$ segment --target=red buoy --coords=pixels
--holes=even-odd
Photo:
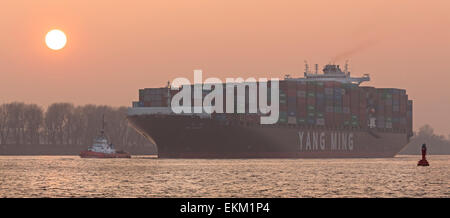
[[[423,144],[422,147],[422,159],[420,160],[419,161],[417,165],[418,166],[429,166],[429,164],[427,160],[426,159],[426,144]]]

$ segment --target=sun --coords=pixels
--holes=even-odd
[[[45,40],[46,44],[50,49],[55,50],[59,50],[65,47],[67,40],[67,38],[64,32],[60,30],[56,29],[53,29],[46,34]]]

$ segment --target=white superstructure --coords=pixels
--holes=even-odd
[[[323,69],[323,74],[318,74],[318,67],[316,64],[316,69],[315,73],[310,73],[309,70],[308,64],[306,64],[305,69],[304,78],[291,78],[287,77],[284,79],[288,80],[303,81],[315,81],[320,82],[331,81],[335,81],[343,83],[346,83],[359,84],[365,81],[370,81],[370,77],[369,74],[365,74],[361,77],[351,77],[350,74],[347,69],[347,65],[346,63],[345,71],[342,71],[339,66],[339,65],[330,64],[326,65]]]
[[[89,151],[103,153],[107,154],[111,154],[116,153],[116,151],[113,147],[112,149],[112,144],[108,144],[108,143],[107,139],[103,136],[103,132],[102,135],[96,138],[94,141],[93,145],[89,148],[88,149]]]
[[[116,151],[112,146],[112,144],[109,144],[105,136],[104,131],[104,118],[103,116],[102,127],[102,128],[100,132],[100,136],[94,139],[93,145],[89,148],[88,147],[88,151],[96,152],[100,153],[111,154],[116,153]]]

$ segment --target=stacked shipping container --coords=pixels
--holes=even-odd
[[[342,108],[343,100],[343,96],[344,90],[341,88],[342,84],[337,82],[333,82],[334,92],[334,126],[342,126],[343,124],[343,106]]]
[[[316,116],[316,125],[320,126],[324,126],[325,124],[325,118],[324,118],[326,110],[325,97],[325,91],[324,83],[322,82],[317,82],[316,85],[316,94],[315,92],[316,98],[316,106],[315,104],[316,112],[315,110]]]
[[[307,124],[310,125],[315,125],[316,121],[316,82],[306,82],[307,100],[306,109],[307,107]]]
[[[306,82],[302,81],[298,81],[296,85],[297,85],[297,97],[296,101],[297,105],[296,104],[297,116],[297,123],[300,125],[306,125],[307,123],[307,107],[306,109],[307,101],[307,95]]]
[[[167,88],[146,88],[144,89],[140,89],[139,92],[139,101],[143,107],[167,107],[168,105],[168,92]]]
[[[279,124],[325,126],[330,127],[365,128],[371,125],[380,129],[397,130],[412,132],[412,101],[408,100],[408,96],[405,90],[368,87],[360,87],[354,84],[346,84],[334,81],[318,82],[298,80],[284,80],[279,83]],[[179,90],[168,90],[168,88],[163,88],[147,89],[139,89],[139,102],[133,102],[133,107],[166,107],[170,105],[169,96],[175,95]],[[243,121],[258,124],[260,113],[255,114],[249,113],[248,102],[249,98],[248,89],[246,89],[245,99],[245,103],[237,101],[238,93],[235,87],[234,92],[234,104],[235,112],[230,114],[223,115],[215,114],[216,119]],[[237,105],[242,103],[246,105],[246,114],[236,114]],[[224,112],[226,112],[226,87],[224,84],[224,97],[223,101],[224,105]],[[196,100],[193,93],[195,87],[191,86],[192,90],[191,104]],[[271,103],[270,94],[270,83],[268,83],[268,103]],[[203,98],[211,91],[202,91],[202,98]],[[373,119],[375,122],[371,124]]]
[[[334,100],[334,83],[332,82],[325,82],[324,86],[325,102],[325,125],[330,127],[335,125],[335,121]]]
[[[288,114],[288,123],[291,124],[297,124],[297,109],[296,111],[297,105],[297,95],[296,88],[297,85],[295,81],[287,81],[287,94]]]
[[[288,119],[288,109],[287,98],[288,88],[287,81],[280,81],[279,86],[279,123],[287,123]]]

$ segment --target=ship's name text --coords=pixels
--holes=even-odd
[[[354,133],[336,132],[332,132],[327,134],[326,132],[314,132],[306,131],[308,132],[300,131],[298,132],[299,144],[299,150],[317,150],[315,151],[323,150],[350,150],[350,151],[354,149]]]

